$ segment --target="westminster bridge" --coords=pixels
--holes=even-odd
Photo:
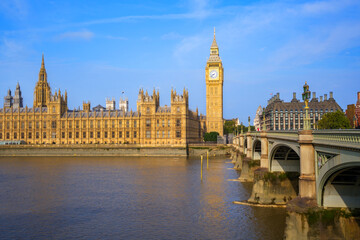
[[[244,134],[240,134],[235,137],[233,143],[238,152],[248,160],[259,160],[261,170],[271,172],[295,172],[299,173],[299,187],[298,196],[302,198],[307,198],[316,199],[318,205],[326,207],[337,207],[360,208],[360,130],[304,130],[302,131],[272,131],[248,132]]]

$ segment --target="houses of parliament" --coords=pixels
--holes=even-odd
[[[217,131],[222,135],[223,122],[222,111],[222,101],[223,70],[214,30],[214,38],[210,50],[210,56],[205,68],[206,92],[206,106],[207,116],[199,115],[198,110],[192,112],[189,108],[189,94],[185,88],[180,95],[175,90],[171,90],[171,105],[160,106],[160,100],[159,91],[153,90],[152,95],[140,88],[138,96],[136,111],[128,111],[128,101],[120,99],[120,108],[116,109],[114,100],[107,100],[105,108],[99,105],[91,109],[90,102],[83,102],[83,109],[73,110],[68,109],[68,100],[67,91],[63,93],[59,90],[52,93],[48,80],[43,56],[40,70],[34,93],[33,108],[24,107],[19,83],[17,84],[14,96],[12,96],[10,89],[4,99],[4,106],[0,111],[0,141],[5,142],[9,141],[30,144],[130,144],[153,145],[181,145],[202,141],[204,132]]]

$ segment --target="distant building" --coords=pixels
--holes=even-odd
[[[296,97],[296,93],[293,93],[293,99],[289,102],[285,102],[280,99],[279,93],[278,93],[270,99],[267,106],[265,110],[265,118],[266,126],[267,130],[296,130],[303,129],[303,118],[305,117],[304,102],[299,101]],[[342,111],[341,107],[338,105],[333,97],[333,92],[330,92],[330,96],[328,100],[327,95],[328,94],[324,94],[324,97],[320,96],[320,100],[316,97],[316,93],[313,92],[312,98],[309,102],[309,116],[311,120],[311,128],[316,128],[317,123],[322,117],[326,113],[330,112],[334,112],[338,110]]]
[[[263,110],[261,106],[259,106],[256,112],[256,113],[253,123],[256,131],[261,131],[262,116]]]
[[[352,128],[360,128],[360,92],[358,92],[357,95],[357,100],[356,104],[351,104],[347,105],[347,108],[345,112],[346,116],[349,120]]]

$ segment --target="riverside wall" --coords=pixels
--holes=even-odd
[[[11,156],[82,156],[162,156],[166,157],[179,156],[195,156],[206,155],[208,151],[210,156],[225,156],[229,151],[227,146],[223,145],[208,145],[202,144],[201,146],[197,144],[193,145],[172,145],[160,146],[138,145],[93,144],[85,145],[80,145],[4,145],[0,146],[0,156],[8,157]]]

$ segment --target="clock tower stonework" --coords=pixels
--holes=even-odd
[[[222,62],[219,56],[219,50],[218,46],[216,42],[215,33],[215,28],[214,30],[214,38],[212,44],[210,48],[210,56],[207,62],[205,70],[206,90],[206,124],[207,132],[218,132],[220,136],[223,136],[223,70],[224,72]]]

